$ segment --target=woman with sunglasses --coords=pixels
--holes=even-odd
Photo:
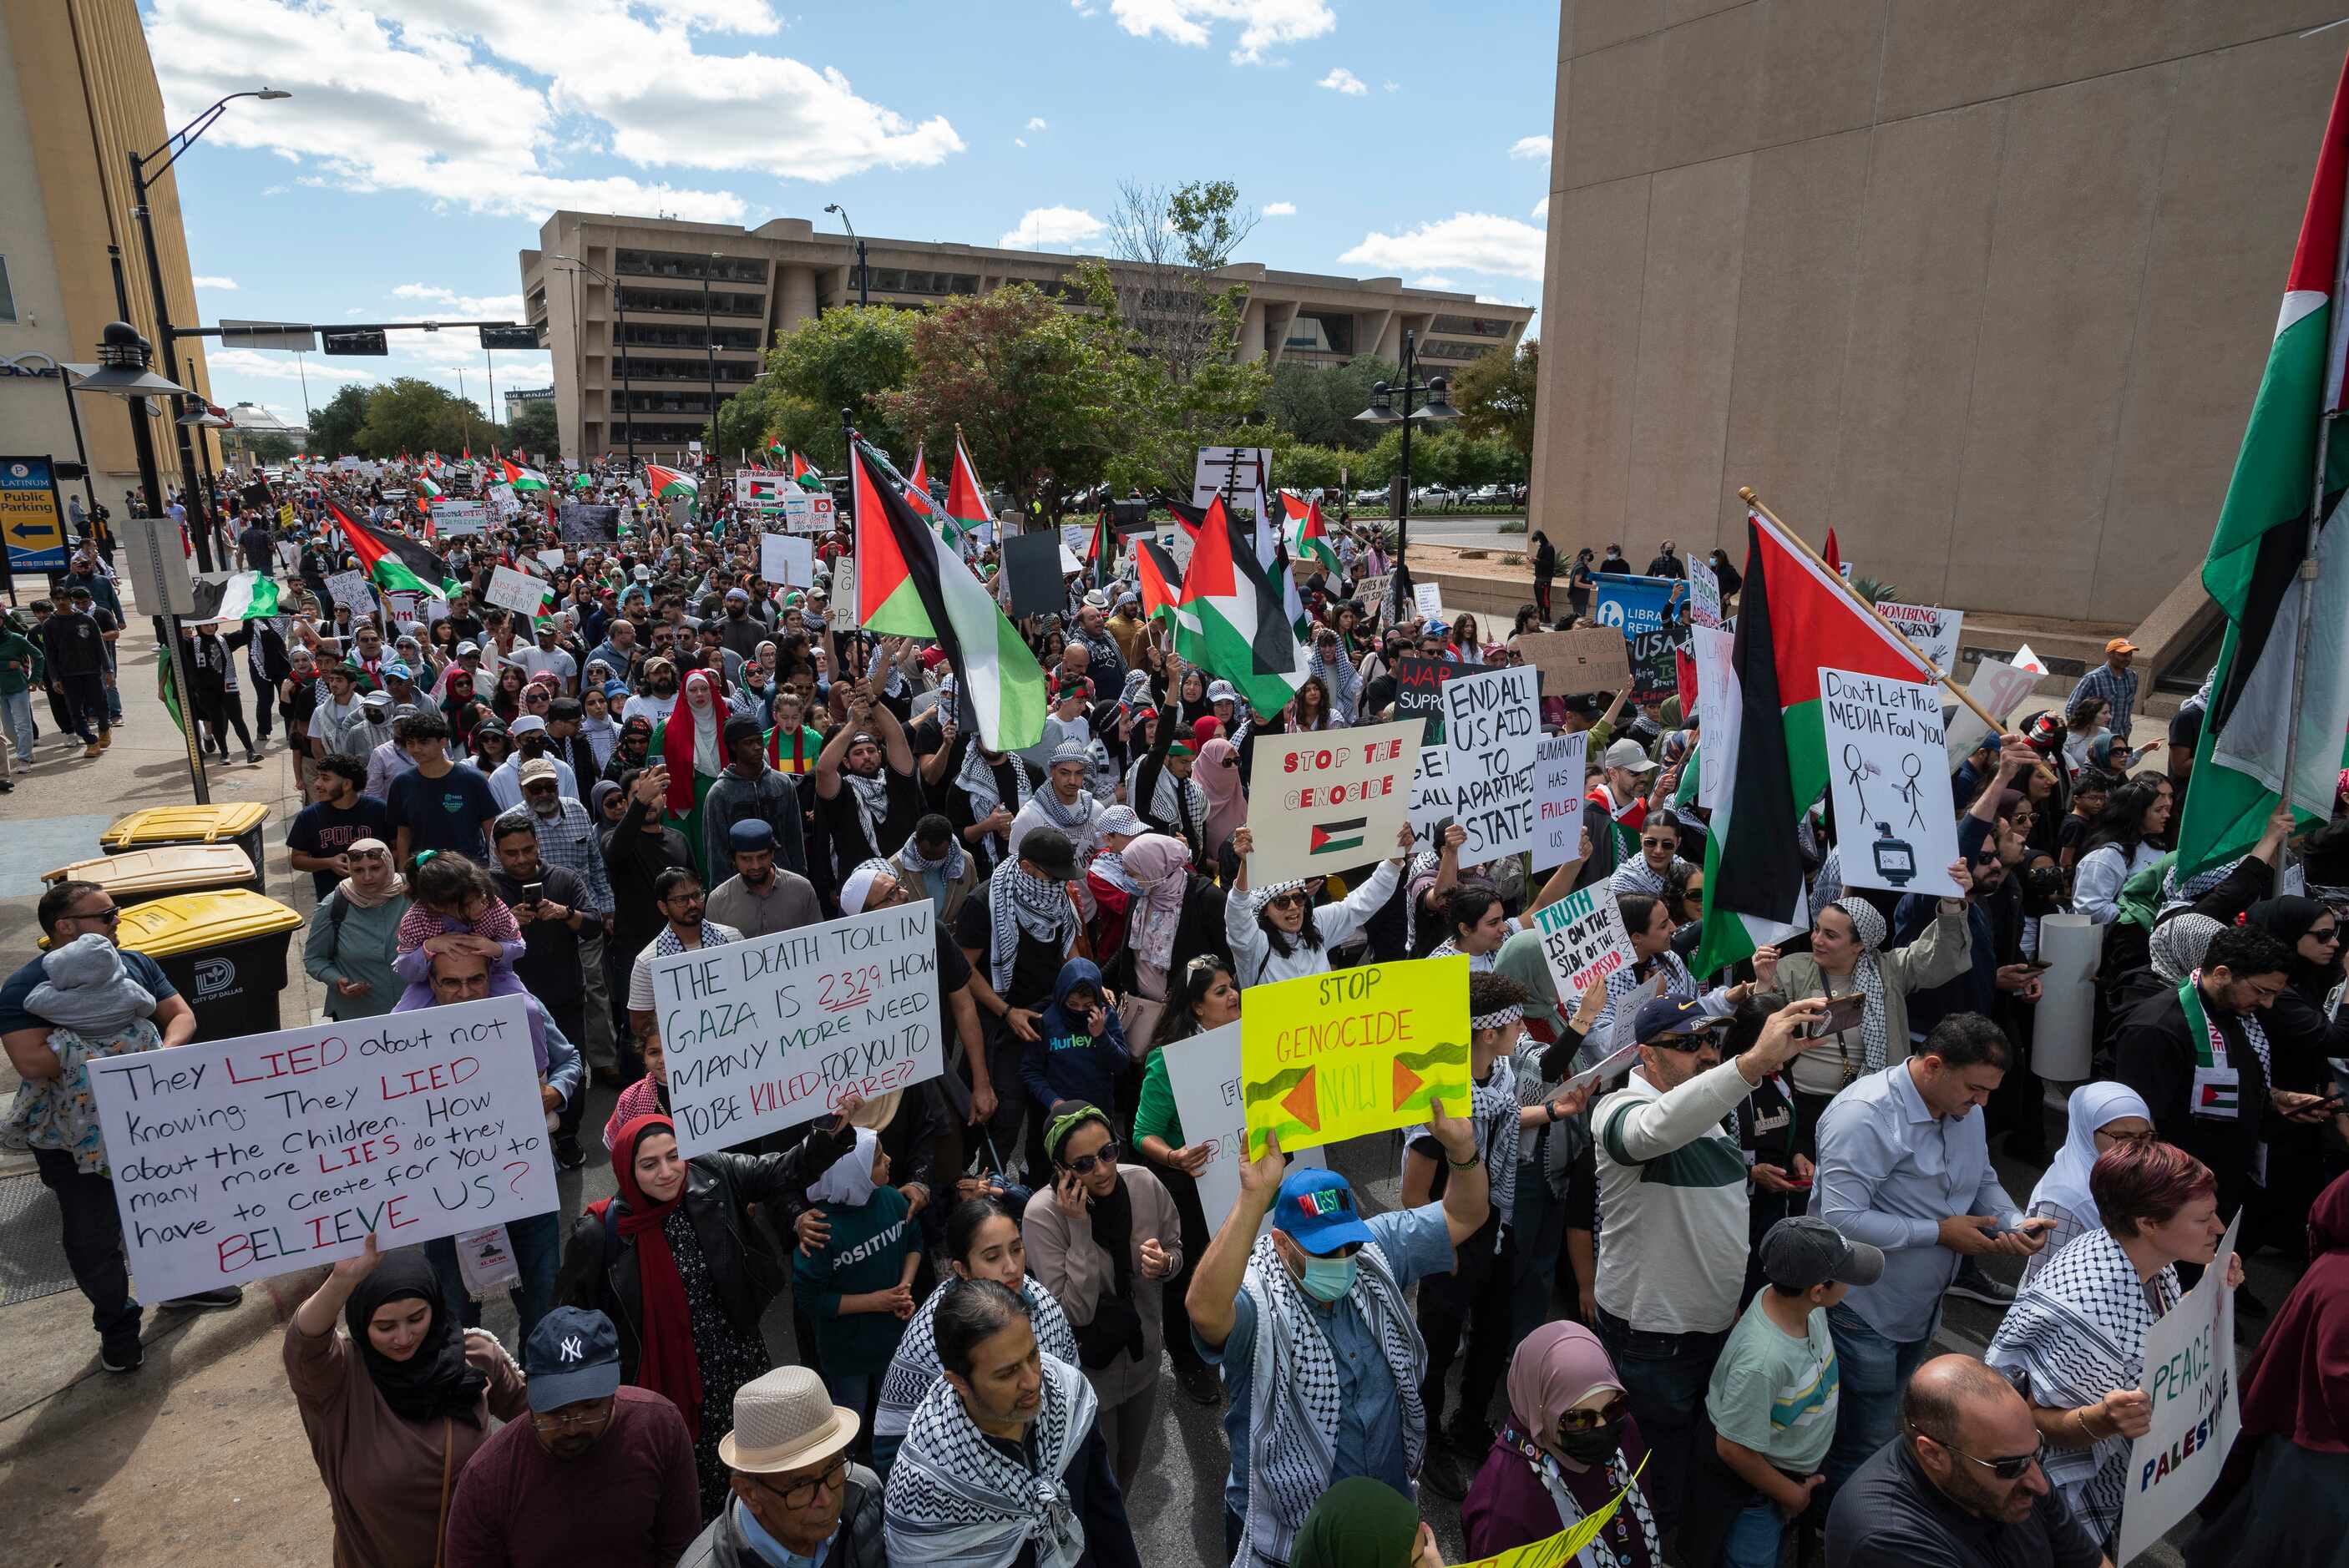
[[[406,986],[392,967],[398,950],[397,931],[412,903],[404,878],[394,870],[391,848],[378,838],[356,840],[344,853],[349,872],[316,907],[309,923],[304,948],[304,969],[325,987],[326,1016],[338,1021],[367,1018],[391,1012]]]
[[[2068,1131],[2064,1144],[2033,1190],[2026,1206],[2028,1215],[2056,1221],[2044,1246],[2026,1260],[2021,1284],[2026,1287],[2074,1239],[2102,1223],[2090,1182],[2090,1173],[2102,1155],[2123,1142],[2151,1138],[2154,1130],[2149,1109],[2137,1092],[2117,1082],[2093,1082],[2073,1090],[2067,1103]]]
[[[1595,1568],[1660,1568],[1663,1562],[1654,1516],[1640,1483],[1633,1479],[1647,1453],[1617,1372],[1595,1333],[1578,1325],[1554,1321],[1528,1334],[1513,1357],[1506,1383],[1511,1418],[1495,1438],[1461,1506],[1461,1521],[1470,1556],[1482,1558],[1546,1540],[1602,1508],[1619,1492],[1629,1493],[1580,1559]]]
[[[1119,1164],[1120,1146],[1107,1115],[1092,1104],[1063,1099],[1050,1111],[1043,1144],[1053,1172],[1052,1187],[1031,1195],[1023,1216],[1022,1232],[1031,1268],[1074,1326],[1078,1360],[1098,1400],[1096,1421],[1121,1489],[1130,1493],[1154,1420],[1164,1328],[1162,1292],[1156,1287],[1177,1273],[1184,1263],[1179,1215],[1166,1188],[1146,1168]]]
[[[2111,1552],[2127,1491],[2130,1446],[2151,1429],[2152,1403],[2145,1389],[2144,1336],[2156,1319],[2177,1305],[2183,1293],[2175,1264],[2211,1265],[2227,1224],[2219,1212],[2216,1178],[2208,1167],[2175,1146],[2147,1139],[2129,1139],[2098,1156],[2088,1181],[2100,1223],[2074,1241],[2020,1292],[1989,1346],[1985,1361],[2014,1380],[2029,1404],[2044,1446],[2041,1466],[2076,1519]],[[2224,1259],[2228,1288],[2240,1288],[2243,1275],[2239,1256]]]
[[[1253,851],[1252,830],[1243,825],[1229,841],[1239,868],[1226,898],[1226,935],[1246,985],[1330,972],[1329,949],[1352,935],[1392,898],[1415,842],[1408,823],[1398,831],[1399,855],[1382,861],[1340,904],[1313,907],[1307,882],[1293,880],[1251,893],[1247,861]]]
[[[1216,954],[1194,956],[1179,973],[1162,1041],[1147,1057],[1133,1125],[1133,1145],[1173,1198],[1181,1219],[1182,1266],[1166,1283],[1163,1293],[1169,1353],[1174,1364],[1177,1382],[1186,1396],[1204,1405],[1220,1402],[1219,1375],[1200,1357],[1191,1337],[1185,1296],[1193,1273],[1213,1233],[1206,1220],[1195,1179],[1216,1152],[1212,1141],[1186,1142],[1171,1086],[1169,1052],[1185,1049],[1197,1036],[1238,1021],[1241,995],[1228,963]]]

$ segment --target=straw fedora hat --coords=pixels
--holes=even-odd
[[[775,1368],[743,1385],[734,1396],[734,1429],[720,1439],[719,1460],[732,1470],[753,1474],[778,1474],[817,1463],[846,1449],[855,1439],[862,1425],[857,1412],[833,1405],[819,1376],[811,1368],[796,1366]]]

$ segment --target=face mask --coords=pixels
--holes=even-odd
[[[1351,1257],[1326,1258],[1309,1256],[1305,1264],[1301,1284],[1305,1292],[1318,1301],[1327,1304],[1338,1301],[1350,1293],[1357,1267],[1356,1260]]]
[[[1558,1447],[1565,1455],[1579,1463],[1597,1464],[1612,1458],[1619,1444],[1619,1423],[1608,1423],[1595,1428],[1561,1431]]]

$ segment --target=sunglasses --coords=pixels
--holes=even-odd
[[[1676,848],[1679,841],[1675,838],[1641,838],[1642,846],[1652,848]]]
[[[1911,1430],[1934,1441],[1948,1451],[1990,1471],[2001,1480],[2013,1481],[2020,1479],[2033,1466],[2039,1464],[2045,1450],[2044,1439],[2030,1453],[1987,1460],[1968,1453],[1911,1425]]]
[[[79,913],[67,917],[77,920],[102,922],[110,925],[119,922],[121,910],[116,906],[110,906],[103,910]]]
[[[1305,901],[1304,894],[1298,892],[1286,892],[1275,896],[1268,900],[1266,908],[1270,909],[1282,909],[1302,905]]]
[[[1098,1164],[1105,1169],[1114,1166],[1119,1150],[1119,1145],[1113,1140],[1105,1144],[1096,1153],[1077,1157],[1064,1162],[1064,1168],[1080,1175],[1091,1174]]]
[[[1618,1396],[1596,1410],[1575,1408],[1565,1411],[1559,1418],[1562,1430],[1585,1430],[1621,1422],[1628,1415],[1628,1402],[1623,1397]]]

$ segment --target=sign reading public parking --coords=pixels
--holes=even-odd
[[[67,542],[62,511],[48,456],[0,456],[0,536],[5,538],[11,572],[62,572],[67,566]]]

